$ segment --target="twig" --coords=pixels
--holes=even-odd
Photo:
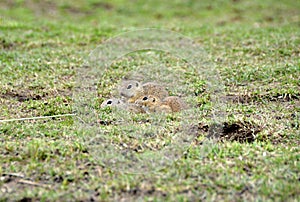
[[[29,185],[42,187],[47,188],[51,188],[51,186],[49,185],[43,184],[28,180],[21,179],[17,181],[18,183],[25,184]]]
[[[8,119],[0,120],[0,123],[7,122],[19,121],[30,120],[45,119],[50,118],[63,117],[72,116],[76,116],[76,114],[62,114],[60,115],[45,116],[33,117],[20,118],[12,119]]]
[[[20,173],[3,173],[2,176],[10,176],[15,177],[22,178],[26,177],[22,174]]]

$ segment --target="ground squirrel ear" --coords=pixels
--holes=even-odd
[[[136,81],[136,87],[140,86],[139,85],[138,81],[137,83]]]
[[[132,87],[132,85],[130,83],[127,87],[127,89],[131,89]]]
[[[157,99],[153,98],[153,102],[157,101],[155,100]]]

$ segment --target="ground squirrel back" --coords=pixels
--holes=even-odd
[[[171,107],[172,111],[174,112],[178,112],[187,108],[187,105],[186,104],[180,97],[176,96],[169,96],[164,99],[163,98],[163,103]]]

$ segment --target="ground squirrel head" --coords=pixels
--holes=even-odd
[[[136,100],[135,104],[136,104],[140,106],[144,106],[148,107],[157,106],[161,105],[161,101],[157,96],[151,95],[145,95],[147,96],[143,96]]]
[[[108,99],[104,101],[101,105],[101,108],[108,107],[116,106],[122,104],[122,101],[118,99],[114,98],[110,98],[112,99]]]
[[[130,98],[136,96],[136,94],[144,90],[143,89],[143,88],[140,82],[133,80],[129,80],[122,82],[122,83],[119,89],[119,91],[120,95],[126,97],[126,98]]]
[[[143,110],[147,113],[157,112],[160,113],[171,113],[172,111],[171,107],[162,102],[159,97],[152,95],[146,95],[148,96],[143,96],[138,99],[135,103],[138,106],[142,107]]]

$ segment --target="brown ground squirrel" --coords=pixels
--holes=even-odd
[[[135,104],[127,103],[126,103],[119,99],[115,98],[111,98],[106,100],[101,104],[101,108],[110,107],[114,107],[120,109],[121,109],[134,113],[145,113],[145,112],[142,107]]]
[[[147,113],[156,112],[163,112],[167,113],[174,112],[178,112],[187,108],[187,106],[184,101],[180,98],[176,96],[169,96],[165,98],[162,101],[159,97],[152,95],[148,95],[146,96],[142,96],[134,102],[137,104],[137,105],[142,107]]]
[[[119,91],[120,95],[128,99],[127,103],[133,103],[139,98],[142,96],[151,95],[153,95],[159,98],[159,99],[163,99],[168,96],[168,93],[164,87],[154,82],[150,82],[143,84],[140,83],[140,82],[133,80],[127,80],[122,83],[119,89]]]

